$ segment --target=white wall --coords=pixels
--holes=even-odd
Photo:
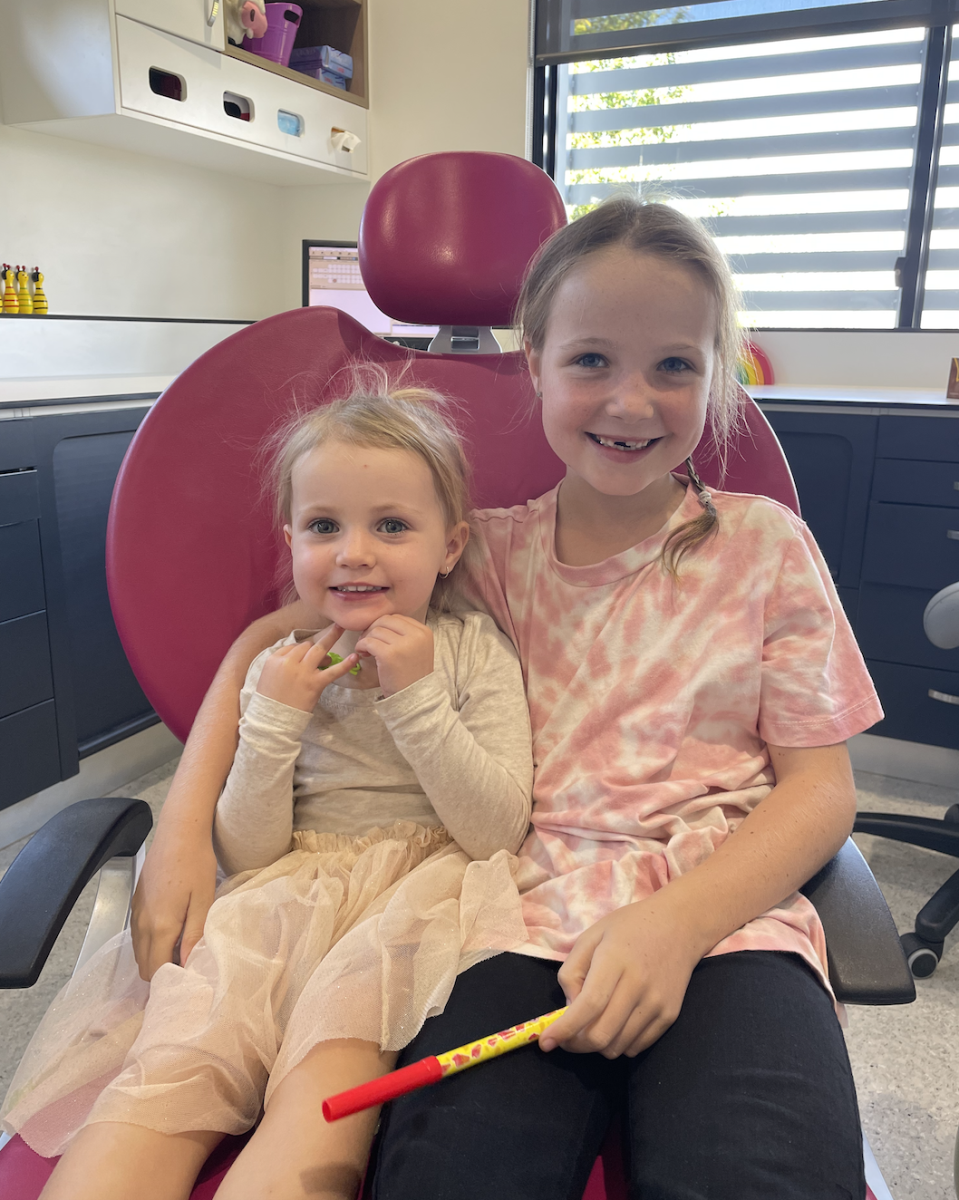
[[[932,331],[847,332],[830,330],[817,332],[779,331],[760,331],[750,334],[751,339],[767,354],[773,367],[776,385],[855,387],[870,386],[915,389],[936,389],[945,397],[952,357],[959,356],[959,333]]]
[[[256,319],[280,308],[281,279],[274,266],[281,229],[271,220],[282,189],[168,161],[0,125],[0,175],[4,181],[0,213],[0,261],[40,265],[51,310],[56,313]],[[251,230],[259,220],[264,230],[256,240]]]
[[[371,144],[374,179],[399,162],[416,155],[441,150],[489,150],[524,156],[526,141],[527,74],[529,39],[529,6],[526,0],[485,0],[481,3],[449,0],[371,0],[371,105],[375,116]]]

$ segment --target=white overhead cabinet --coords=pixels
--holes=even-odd
[[[221,1],[214,14],[211,0],[0,0],[4,34],[0,41],[0,87],[6,124],[159,156],[282,185],[367,178],[367,115],[365,93],[350,95],[226,45]],[[336,17],[332,29],[344,29],[343,15],[354,18],[346,27],[365,60],[362,4],[298,0],[313,18],[313,36],[324,36],[324,13]],[[365,62],[354,77],[365,86]]]
[[[224,24],[224,0],[115,0],[115,13],[213,49],[223,49],[225,43]]]

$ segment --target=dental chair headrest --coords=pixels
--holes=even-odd
[[[412,158],[391,169],[373,186],[361,220],[358,245],[360,269],[369,295],[378,308],[398,322],[421,325],[509,326],[527,265],[538,247],[567,221],[563,202],[553,182],[543,171],[526,160],[507,154],[483,152],[443,152]]]

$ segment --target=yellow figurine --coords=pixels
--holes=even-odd
[[[48,313],[48,302],[42,286],[44,278],[38,267],[35,267],[31,276],[34,283],[33,308],[34,314],[38,314],[43,315]]]
[[[27,271],[25,267],[17,266],[18,300],[18,309],[19,313],[28,315],[33,313],[33,304],[29,286]]]
[[[2,266],[4,289],[3,287],[2,309],[3,313],[17,313],[19,309],[17,297],[14,287],[14,270],[9,264],[3,262]]]

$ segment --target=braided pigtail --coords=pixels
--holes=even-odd
[[[703,542],[715,532],[718,527],[718,515],[710,494],[696,471],[691,458],[687,458],[685,464],[690,486],[696,489],[699,501],[704,510],[699,516],[685,523],[673,532],[666,540],[661,555],[661,560],[665,568],[673,577],[678,579],[678,567],[685,554]]]

